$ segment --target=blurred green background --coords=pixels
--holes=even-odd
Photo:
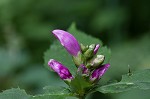
[[[104,44],[111,48],[112,53],[111,62],[111,67],[102,79],[102,84],[106,80],[111,80],[115,79],[120,80],[122,74],[128,73],[128,64],[132,71],[137,70],[143,69],[150,68],[150,0],[84,0],[0,0],[0,91],[8,89],[14,87],[18,87],[22,88],[26,90],[28,94],[37,94],[42,93],[42,87],[49,85],[64,85],[64,83],[59,79],[55,73],[52,73],[43,66],[44,61],[43,58],[43,53],[47,50],[55,38],[51,35],[50,36],[52,30],[57,28],[66,30],[70,26],[72,22],[75,22],[78,28],[86,33],[102,40]],[[103,94],[98,92],[88,96],[89,99],[97,99],[101,98],[106,99],[149,99],[150,95],[150,90],[145,91],[137,90],[132,90],[127,92],[116,94]]]

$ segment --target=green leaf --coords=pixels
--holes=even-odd
[[[54,94],[56,95],[52,94],[54,95],[48,94],[44,94],[40,95],[34,96],[30,99],[66,99],[66,97],[69,97],[63,94],[61,95],[62,94],[58,95],[60,94]]]
[[[150,34],[150,33],[145,34],[147,35],[142,36],[137,39],[131,40],[127,42],[112,47],[111,50],[113,53],[112,52],[111,62],[110,60],[111,66],[108,74],[110,78],[111,77],[118,77],[122,74],[120,73],[126,73],[127,69],[128,69],[128,65],[130,65],[130,66],[133,72],[134,71],[142,69],[149,69],[150,67],[150,54],[149,56],[150,50],[150,44],[146,42],[150,42],[150,36],[147,34]],[[117,69],[119,72],[116,72],[116,67]]]
[[[97,91],[99,91],[103,93],[116,93],[125,91],[130,90],[135,88],[144,89],[142,90],[150,89],[150,69],[145,69],[147,70],[137,71],[135,72],[130,75],[128,74],[122,76],[122,80],[120,82],[116,83],[114,83],[102,86],[97,89]]]
[[[1,93],[0,94],[0,99],[28,99],[32,96],[25,94],[27,93],[23,90],[18,88],[11,88],[13,89],[6,90]]]
[[[80,75],[77,74],[73,80],[72,80],[70,84],[71,90],[73,92],[77,94],[83,95],[84,94],[88,92],[86,91],[89,91],[90,86],[91,88],[91,84],[86,81],[86,78],[84,78]]]
[[[71,96],[70,92],[67,88],[63,87],[53,86],[46,86],[45,88],[44,86],[45,93],[40,95],[33,96],[31,99],[65,99],[70,96]]]
[[[43,88],[45,91],[45,93],[52,94],[66,94],[70,93],[70,90],[64,87],[58,86],[60,87],[56,86],[47,86]]]
[[[133,90],[128,91],[121,93],[115,94],[111,94],[112,98],[113,99],[149,99],[150,97],[150,93],[149,95],[150,91],[150,90],[143,90],[145,91],[138,89],[140,90],[135,89]]]

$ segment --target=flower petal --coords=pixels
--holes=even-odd
[[[81,49],[79,44],[75,37],[69,33],[63,30],[54,30],[51,32],[55,35],[56,39],[57,37],[60,42],[68,52],[69,53],[74,56],[77,56],[78,52],[81,52]]]

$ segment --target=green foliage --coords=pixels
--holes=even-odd
[[[70,87],[70,90],[69,88],[54,86],[47,86],[42,89],[44,89],[44,93],[43,94],[35,95],[36,96],[27,95],[25,91],[21,89],[17,88],[16,89],[14,88],[7,90],[6,90],[1,93],[0,94],[0,99],[68,99],[72,98],[74,99],[73,96],[78,96],[79,93],[81,96],[83,92],[83,96],[86,90],[91,87],[89,83],[88,84],[82,76],[76,75],[75,79],[70,83],[70,86],[74,86],[75,87]],[[147,70],[137,71],[130,74],[124,75],[122,76],[122,80],[120,82],[108,84],[100,87],[95,90],[104,93],[117,93],[126,91],[137,88],[141,89],[146,90],[150,89],[150,69],[145,69]]]
[[[143,36],[137,39],[131,40],[127,42],[123,43],[122,44],[111,47],[112,54],[110,62],[111,66],[109,70],[109,74],[108,75],[113,78],[115,77],[119,77],[119,75],[121,75],[127,73],[128,69],[128,65],[130,66],[131,70],[132,71],[144,69],[149,69],[150,67],[150,60],[149,62],[150,58],[149,52],[150,48],[150,44],[147,42],[150,42],[150,37],[148,34]],[[109,79],[111,79],[110,77]]]
[[[2,75],[2,77],[12,72],[12,70],[16,69],[20,67],[25,63],[28,61],[28,55],[27,54],[20,51],[19,50],[17,54],[14,50],[14,52],[9,50],[4,49],[0,47],[0,64],[1,62],[0,66],[1,64],[0,68],[1,72],[0,73],[0,78]]]
[[[54,95],[49,94],[45,94],[43,95],[35,96],[30,99],[66,99],[66,97],[69,97],[63,94],[52,94]]]
[[[1,93],[0,94],[0,99],[30,99],[31,96],[26,94],[27,93],[23,90],[19,88],[14,89],[16,88],[11,88],[13,89],[6,90]]]
[[[27,95],[25,91],[21,89],[17,88],[13,88],[8,90],[6,90],[1,93],[0,94],[0,99],[67,99],[65,98],[71,96],[71,94],[69,94],[67,89],[62,87],[52,87],[48,86],[43,88],[45,89],[43,90],[46,90],[46,93],[40,95],[30,96],[32,95]]]
[[[107,29],[109,29],[113,27],[114,28],[119,25],[120,25],[124,22],[122,21],[125,21],[126,17],[126,13],[125,9],[121,8],[119,9],[105,9],[102,11],[97,12],[97,13],[94,17],[92,21],[91,26],[93,26],[94,29],[100,31]],[[119,16],[121,17],[118,17]]]
[[[20,88],[27,86],[32,86],[37,87],[36,90],[41,90],[42,87],[47,85],[51,85],[56,86],[56,85],[61,86],[65,86],[65,83],[57,77],[57,75],[53,72],[49,72],[49,70],[47,70],[42,66],[44,65],[37,66],[39,65],[34,65],[36,66],[31,66],[30,68],[19,74],[16,78],[14,82],[18,84],[20,86],[22,87]]]
[[[147,70],[140,71],[125,75],[122,76],[122,80],[120,82],[116,83],[114,83],[102,86],[97,89],[97,91],[99,91],[103,93],[116,93],[125,91],[130,90],[135,88],[144,89],[142,90],[150,89],[150,75],[149,77],[150,73],[150,69],[145,69]]]
[[[55,86],[47,86],[43,88],[45,92],[46,93],[53,94],[57,94],[55,93],[60,94],[68,94],[70,92],[69,89],[65,88],[66,87],[62,87],[60,86],[61,87]]]
[[[72,88],[70,88],[72,92],[73,92],[77,95],[80,95],[78,94],[83,95],[86,93],[87,93],[86,90],[88,91],[90,89],[91,85],[91,84],[87,82],[85,78],[84,78],[80,75],[77,74],[75,77],[76,78],[72,80],[70,84],[70,87]]]
[[[67,99],[65,98],[71,96],[71,93],[70,95],[69,90],[64,87],[60,87],[54,86],[56,87],[52,86],[46,86],[45,88],[44,86],[45,93],[40,95],[33,96],[31,99]]]
[[[150,94],[150,89],[148,90],[143,90],[137,89],[139,90],[136,89],[132,89],[134,90],[131,90],[124,92],[116,94],[112,94],[110,95],[114,98],[112,99],[149,99],[150,95],[149,92]]]

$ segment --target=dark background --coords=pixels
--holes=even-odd
[[[72,22],[75,22],[78,28],[86,33],[102,40],[104,44],[111,48],[112,53],[111,62],[111,67],[103,78],[112,80],[115,79],[120,80],[122,74],[128,73],[128,64],[132,71],[150,68],[150,4],[150,0],[0,0],[0,91],[14,87],[18,87],[22,88],[26,90],[28,94],[37,94],[42,93],[42,88],[45,86],[54,84],[55,74],[49,72],[43,65],[44,62],[43,57],[43,53],[47,50],[54,39],[50,34],[52,30],[57,28],[65,30],[70,26]],[[149,99],[150,95],[149,94],[150,91],[134,90],[118,94],[104,94],[98,93],[92,94],[89,98],[95,97],[98,99],[98,97],[105,99],[143,99]],[[61,85],[61,83],[57,85]]]

